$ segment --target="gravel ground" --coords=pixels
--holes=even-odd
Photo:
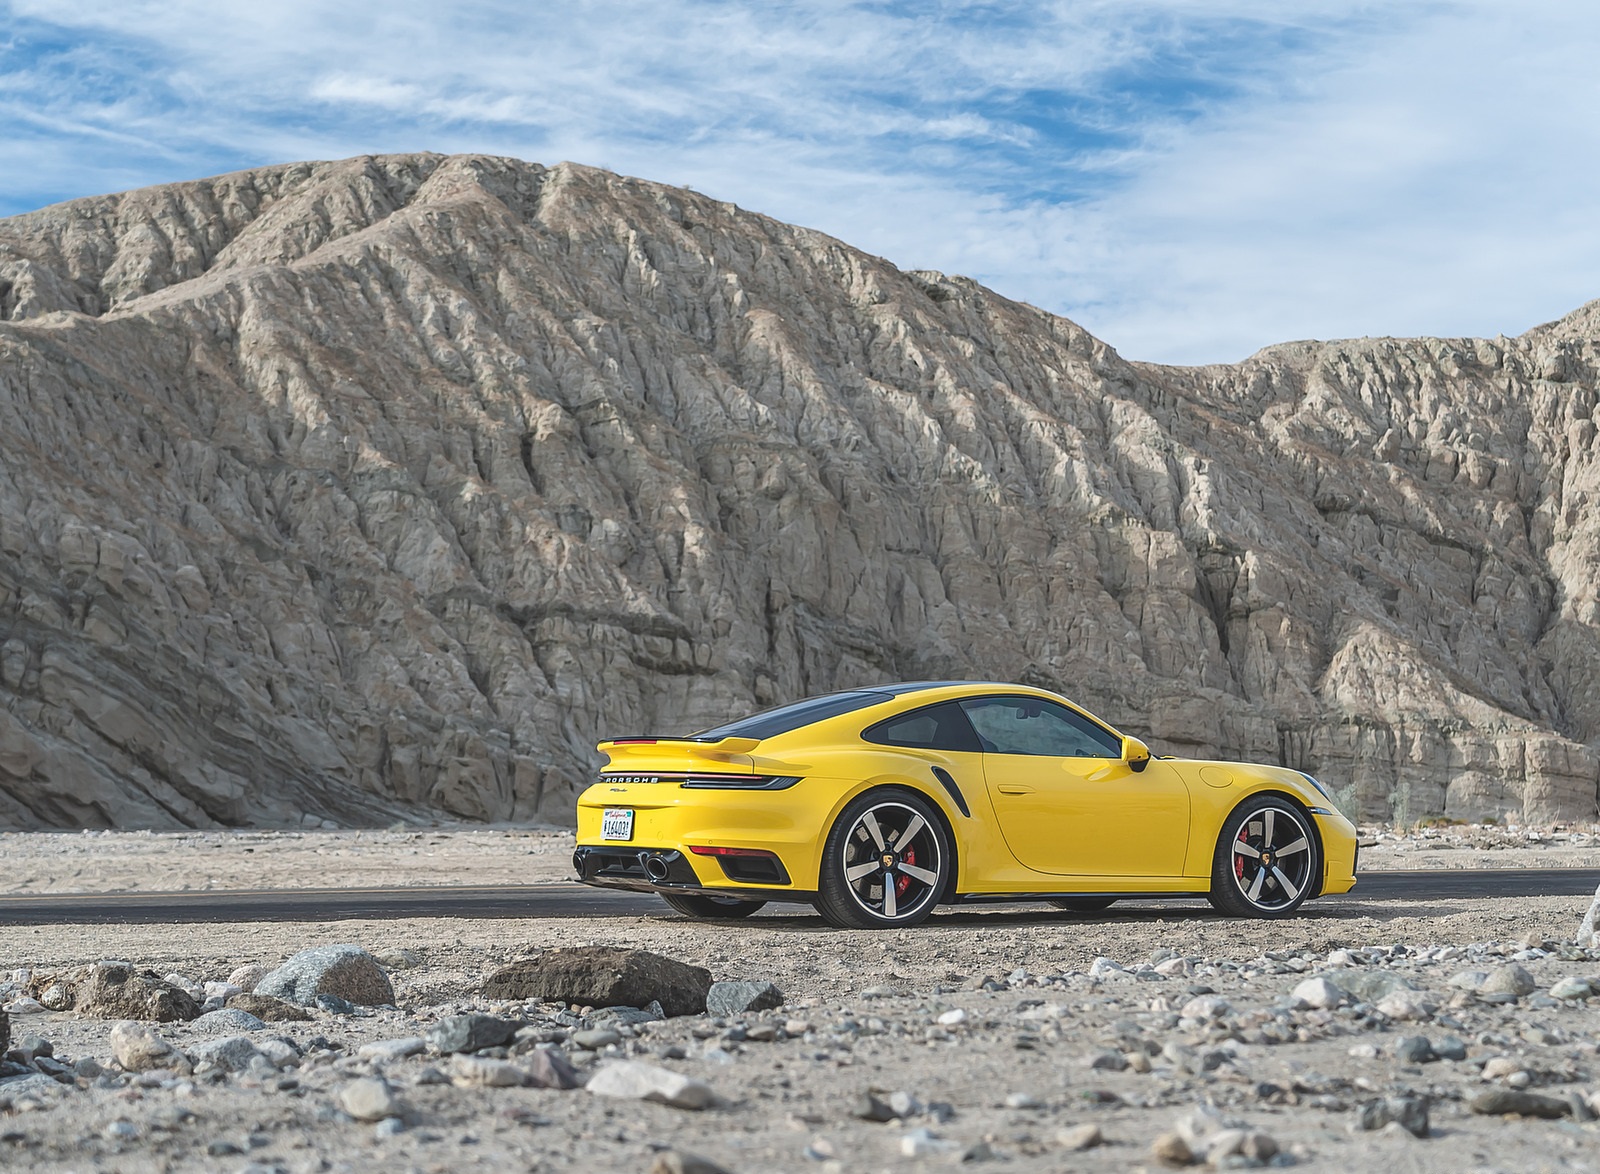
[[[57,1076],[0,1077],[0,1167],[49,1170],[293,1172],[331,1170],[671,1170],[666,1154],[701,1154],[729,1171],[872,1172],[977,1166],[1012,1171],[1164,1169],[1151,1146],[1183,1124],[1200,1154],[1228,1124],[1272,1139],[1249,1147],[1272,1164],[1310,1169],[1451,1171],[1585,1170],[1600,1167],[1588,1097],[1600,1091],[1600,998],[1567,978],[1600,978],[1600,953],[1568,945],[1586,904],[1582,898],[1396,903],[1332,897],[1283,922],[1227,922],[1201,904],[1130,904],[1087,918],[1039,906],[999,906],[941,914],[919,929],[880,934],[836,931],[797,910],[730,924],[692,923],[676,916],[574,920],[423,920],[305,924],[0,927],[0,1002],[15,1007],[20,968],[41,975],[112,957],[199,983],[222,980],[243,963],[274,965],[306,946],[352,941],[391,961],[396,1008],[270,1025],[247,1035],[265,1050],[282,1037],[295,1047],[242,1072],[121,1073],[112,1061],[111,1023],[64,1012],[13,1015],[13,1048],[36,1036],[51,1042]],[[574,1033],[605,1021],[580,1007],[492,1002],[476,994],[485,976],[503,963],[560,945],[638,946],[708,968],[716,979],[772,980],[787,996],[784,1007],[717,1020],[703,1015],[617,1028],[618,1040],[592,1051]],[[536,1045],[559,1047],[584,1076],[617,1058],[641,1059],[706,1083],[719,1099],[703,1111],[549,1089],[456,1087],[450,1058],[430,1053],[394,1060],[359,1056],[362,1044],[423,1035],[442,1017],[472,1010],[503,1016],[524,1027],[507,1059],[526,1066]],[[396,876],[430,859],[452,862],[476,844],[488,860],[559,858],[560,832],[270,836],[343,877]],[[403,1103],[401,1126],[371,1126],[340,1111],[339,1089],[366,1074],[383,1073]],[[1556,1120],[1473,1112],[1473,1099],[1488,1091],[1544,1094],[1565,1114]],[[224,843],[221,863],[207,859],[206,838],[150,837],[185,844],[193,878],[224,876],[252,837]],[[278,850],[249,883],[328,886],[328,877],[284,870]],[[1341,1006],[1311,1007],[1302,983],[1318,974],[1355,991]],[[39,837],[89,848],[80,876],[100,875],[99,846],[139,840],[125,836]],[[192,1023],[156,1026],[177,1047],[192,1050],[208,1033]],[[868,1090],[906,1115],[883,1123],[857,1117]],[[1499,972],[1505,995],[1464,989],[1459,974]],[[1401,1117],[1427,1106],[1428,1136],[1414,1138],[1374,1103]],[[1396,978],[1423,992],[1382,997],[1373,985]],[[1072,1130],[1093,1126],[1104,1143],[1074,1151]],[[60,860],[59,877],[74,875],[66,852],[27,858]],[[1453,1058],[1429,1060],[1415,1036]],[[1216,1153],[1222,1168],[1252,1160]]]

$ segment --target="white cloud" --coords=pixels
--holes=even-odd
[[[903,265],[970,273],[1008,294],[1072,316],[1133,357],[1193,361],[1234,358],[1269,342],[1312,334],[1516,332],[1600,293],[1600,230],[1590,227],[1600,10],[1540,0],[1510,8],[1483,0],[1375,5],[1348,0],[1069,0],[916,6],[873,0],[831,0],[756,6],[716,0],[586,0],[536,7],[505,0],[324,4],[307,0],[14,0],[0,96],[15,128],[0,144],[0,200],[83,193],[263,162],[396,150],[482,150],[554,162],[564,157],[696,188],[785,219],[813,225]],[[70,49],[33,48],[49,32]]]

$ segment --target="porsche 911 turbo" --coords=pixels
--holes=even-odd
[[[832,925],[851,928],[903,927],[919,923],[938,906],[974,900],[1048,900],[1079,913],[1102,910],[1121,898],[1204,896],[1221,912],[1240,917],[1285,917],[1318,895],[1347,892],[1356,884],[1357,834],[1317,779],[1286,767],[1163,757],[1057,694],[1020,685],[976,682],[923,682],[874,686],[810,698],[683,737],[620,737],[598,745],[609,762],[579,799],[575,870],[584,883],[658,893],[678,912],[706,919],[745,917],[770,901],[809,902]]]

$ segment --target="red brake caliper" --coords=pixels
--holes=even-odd
[[[1236,874],[1236,878],[1242,880],[1244,872],[1244,857],[1235,851],[1233,859],[1234,869]],[[1245,829],[1242,828],[1238,838],[1239,843],[1248,843]]]
[[[901,876],[895,880],[897,896],[903,896],[910,884],[910,878],[906,876]],[[908,849],[902,858],[903,863],[915,865],[916,861],[914,849]]]

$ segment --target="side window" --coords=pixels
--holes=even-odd
[[[978,735],[985,751],[993,753],[1038,755],[1066,757],[1120,758],[1122,750],[1119,739],[1100,726],[1063,706],[1043,699],[1028,697],[991,697],[964,701],[960,704]]]
[[[965,714],[956,702],[944,702],[889,718],[863,731],[862,739],[875,743],[912,748],[975,752],[980,749],[980,745]]]

